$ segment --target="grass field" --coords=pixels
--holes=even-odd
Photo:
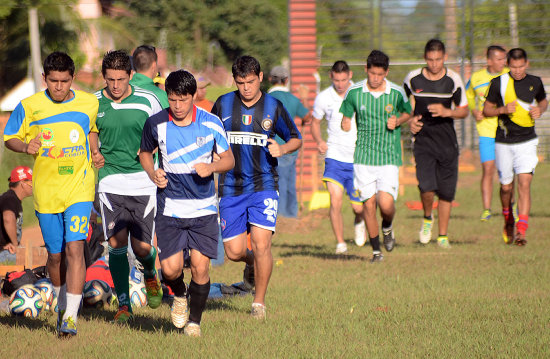
[[[497,215],[487,223],[480,223],[479,172],[461,174],[457,196],[458,207],[453,208],[449,234],[452,246],[450,250],[440,249],[433,241],[425,247],[417,243],[417,234],[421,221],[421,212],[408,210],[404,202],[419,199],[416,187],[407,187],[405,195],[398,199],[395,226],[398,245],[380,264],[370,264],[371,248],[357,248],[351,238],[352,217],[350,209],[346,208],[348,256],[333,255],[335,245],[326,210],[305,213],[300,220],[280,219],[273,245],[275,264],[267,297],[268,319],[265,323],[256,322],[248,315],[252,298],[248,296],[208,302],[202,324],[203,338],[189,339],[173,328],[169,318],[169,307],[165,303],[157,310],[137,309],[137,321],[131,327],[118,327],[108,322],[115,312],[108,310],[85,310],[79,320],[79,335],[71,340],[57,340],[54,334],[55,317],[47,314],[33,320],[0,315],[0,357],[29,358],[33,357],[120,358],[186,358],[501,358],[550,358],[550,210],[548,203],[550,164],[540,164],[533,182],[533,201],[527,247],[506,246],[501,238],[502,217]],[[243,265],[227,262],[223,266],[212,268],[211,281],[230,283],[240,280]],[[495,196],[493,208],[500,208]]]

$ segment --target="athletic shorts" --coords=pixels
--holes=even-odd
[[[415,144],[413,149],[416,165],[416,176],[419,183],[419,189],[421,193],[434,191],[441,200],[452,202],[455,196],[458,177],[458,148],[452,145],[442,146],[436,150],[431,149],[430,146],[419,146]]]
[[[219,234],[218,216],[215,214],[193,218],[180,218],[170,217],[160,214],[155,218],[156,227],[158,255],[161,261],[179,252],[183,252],[185,257],[191,249],[199,251],[202,254],[212,259],[217,259],[217,249]]]
[[[35,212],[38,219],[45,244],[48,252],[53,254],[64,252],[66,243],[74,241],[84,240],[88,237],[89,219],[92,208],[92,201],[88,202],[82,202],[76,203],[68,207],[64,212],[51,214]]]
[[[514,144],[496,143],[495,147],[496,157],[496,161],[495,161],[500,183],[504,185],[512,183],[515,174],[526,173],[534,173],[538,160],[537,152],[538,138],[520,143]]]
[[[226,242],[247,231],[249,225],[253,225],[262,228],[275,232],[278,207],[278,195],[277,191],[261,191],[252,193],[235,196],[222,197],[219,204],[220,222],[223,241]]]
[[[480,159],[481,163],[482,163],[495,160],[495,138],[489,137],[484,137],[480,136],[479,139],[479,147]]]
[[[358,192],[360,201],[364,202],[380,191],[388,193],[396,200],[398,195],[399,181],[399,168],[395,165],[391,165],[375,166],[359,164],[354,164],[354,186]]]
[[[353,172],[354,168],[354,164],[352,163],[343,162],[328,158],[325,158],[325,168],[322,180],[326,182],[331,182],[336,184],[344,190],[345,190],[349,197],[351,201],[359,203],[361,202],[357,193],[354,187],[354,176]]]
[[[156,196],[152,195],[133,196],[127,195],[121,195],[102,192],[99,194],[102,222],[105,238],[109,239],[122,230],[127,229],[132,237],[138,240],[149,244],[153,244],[154,228],[155,230],[154,222],[156,211]]]

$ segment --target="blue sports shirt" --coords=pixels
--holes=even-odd
[[[268,94],[262,92],[261,98],[252,106],[248,107],[242,103],[238,91],[234,91],[218,98],[212,109],[212,113],[221,118],[229,139],[235,160],[235,167],[230,171],[220,175],[218,188],[220,197],[229,196],[237,196],[242,194],[273,190],[278,190],[277,159],[271,156],[268,149],[267,138],[273,138],[277,135],[287,142],[292,138],[301,139],[301,135],[289,114],[280,101]]]
[[[194,105],[192,123],[187,126],[178,126],[172,122],[169,113],[168,108],[150,117],[145,123],[140,147],[142,151],[151,152],[158,147],[159,151],[159,167],[165,171],[168,182],[167,187],[157,189],[157,209],[159,213],[169,217],[184,218],[194,218],[218,213],[213,174],[206,178],[200,177],[193,168],[196,163],[212,163],[212,152],[223,153],[229,149],[229,144],[222,123],[218,117]]]

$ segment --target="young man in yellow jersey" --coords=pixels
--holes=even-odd
[[[57,295],[59,311],[57,330],[59,336],[73,336],[77,334],[76,324],[85,278],[84,242],[88,234],[89,221],[94,195],[95,178],[91,160],[90,138],[97,135],[96,121],[98,102],[97,97],[84,92],[71,89],[75,71],[74,61],[66,54],[61,52],[53,52],[45,59],[43,76],[47,89],[21,101],[8,120],[4,133],[6,147],[16,152],[31,154],[35,159],[33,171],[34,205],[48,254],[47,268]]]

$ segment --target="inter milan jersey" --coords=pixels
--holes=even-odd
[[[546,94],[541,80],[539,77],[527,74],[523,79],[516,81],[507,73],[495,78],[491,81],[486,100],[500,107],[512,102],[516,100],[516,111],[511,114],[503,114],[498,117],[498,124],[495,141],[502,143],[518,143],[527,141],[536,138],[536,133],[534,128],[535,122],[529,114],[530,108],[546,98]]]
[[[273,138],[277,135],[287,142],[292,138],[301,139],[301,135],[295,125],[290,116],[280,101],[269,95],[262,92],[261,98],[249,108],[241,102],[238,90],[219,97],[213,107],[212,112],[221,118],[229,139],[235,159],[235,167],[227,173],[220,175],[219,182],[219,196],[235,196],[248,193],[271,190],[277,190],[278,175],[276,170],[277,164],[277,159],[271,156],[268,149],[268,138]]]
[[[171,217],[182,218],[194,218],[217,213],[217,201],[215,192],[213,175],[203,178],[198,175],[193,167],[199,163],[212,163],[212,152],[222,153],[228,150],[229,146],[224,129],[218,117],[194,105],[192,122],[187,126],[178,126],[171,120],[168,108],[162,111],[148,119],[144,126],[141,143],[141,151],[151,152],[158,147],[160,153],[159,160],[160,167],[165,171],[168,183],[165,188],[157,190],[157,207],[158,213]]]
[[[409,73],[404,81],[404,88],[407,96],[414,96],[415,102],[414,115],[421,115],[423,124],[422,130],[415,135],[415,145],[420,145],[425,144],[438,146],[457,146],[456,134],[454,128],[453,118],[449,117],[433,117],[428,109],[428,105],[440,103],[446,108],[452,108],[453,104],[458,107],[463,107],[467,106],[467,101],[463,84],[458,74],[451,70],[447,69],[445,74],[441,79],[433,81],[426,78],[423,74],[422,67]]]
[[[95,189],[95,176],[93,171],[88,137],[90,132],[97,132],[96,121],[98,102],[96,97],[82,91],[72,91],[74,95],[71,99],[63,102],[55,102],[51,99],[46,91],[39,92],[21,101],[10,116],[4,131],[4,141],[15,138],[27,143],[40,134],[41,147],[36,155],[33,170],[33,193],[35,209],[40,213],[61,213],[74,203],[93,201]]]

